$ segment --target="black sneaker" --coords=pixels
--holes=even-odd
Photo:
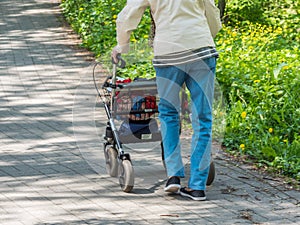
[[[174,177],[170,177],[168,180],[164,189],[165,192],[170,192],[174,193],[178,192],[181,187],[180,182],[180,178],[176,176],[172,176]]]
[[[180,190],[180,194],[185,197],[188,197],[194,200],[198,201],[202,201],[206,200],[205,192],[202,190],[193,190],[189,191],[185,188],[181,188]]]

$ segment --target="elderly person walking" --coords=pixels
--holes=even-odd
[[[155,36],[153,44],[154,52],[153,65],[155,69],[158,92],[160,98],[159,107],[159,117],[161,124],[161,130],[164,149],[164,157],[168,179],[164,191],[178,193],[194,200],[206,200],[205,192],[210,162],[212,135],[212,109],[216,61],[218,56],[213,38],[221,28],[221,24],[218,9],[215,5],[214,0],[127,0],[127,4],[119,14],[117,21],[117,39],[118,45],[112,50],[112,57],[117,63],[119,54],[128,52],[131,32],[136,29],[146,9],[150,7],[155,26]],[[184,83],[188,89],[191,97],[193,134],[192,138],[190,160],[190,176],[187,187],[181,187],[179,179],[185,177],[185,172],[181,154],[180,137],[180,105],[179,92]]]

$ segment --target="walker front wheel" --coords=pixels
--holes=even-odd
[[[132,165],[130,161],[126,159],[124,161],[123,159],[119,165],[119,181],[122,191],[126,192],[130,192],[133,188],[134,184],[134,173]]]
[[[108,174],[112,177],[117,177],[118,173],[118,153],[117,151],[114,147],[110,147],[106,146],[104,150],[106,165],[106,170]]]

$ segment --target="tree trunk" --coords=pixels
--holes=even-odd
[[[219,0],[218,3],[218,7],[220,11],[220,15],[221,19],[224,17],[226,5],[226,0]]]

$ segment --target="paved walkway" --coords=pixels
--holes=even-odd
[[[265,179],[249,167],[235,164],[227,160],[221,152],[217,152],[215,158],[217,176],[212,186],[207,189],[208,201],[204,202],[191,201],[176,195],[165,195],[163,191],[165,180],[165,173],[161,163],[159,150],[148,152],[132,151],[136,182],[133,192],[129,194],[121,192],[117,179],[109,177],[105,172],[101,140],[102,131],[105,124],[104,115],[99,106],[91,77],[91,63],[83,53],[73,48],[75,43],[68,38],[67,31],[62,27],[58,17],[60,13],[58,1],[40,0],[1,0],[0,5],[0,134],[1,141],[0,150],[0,224],[113,224],[299,224],[300,219],[299,200],[299,192],[286,189],[275,180]]]

